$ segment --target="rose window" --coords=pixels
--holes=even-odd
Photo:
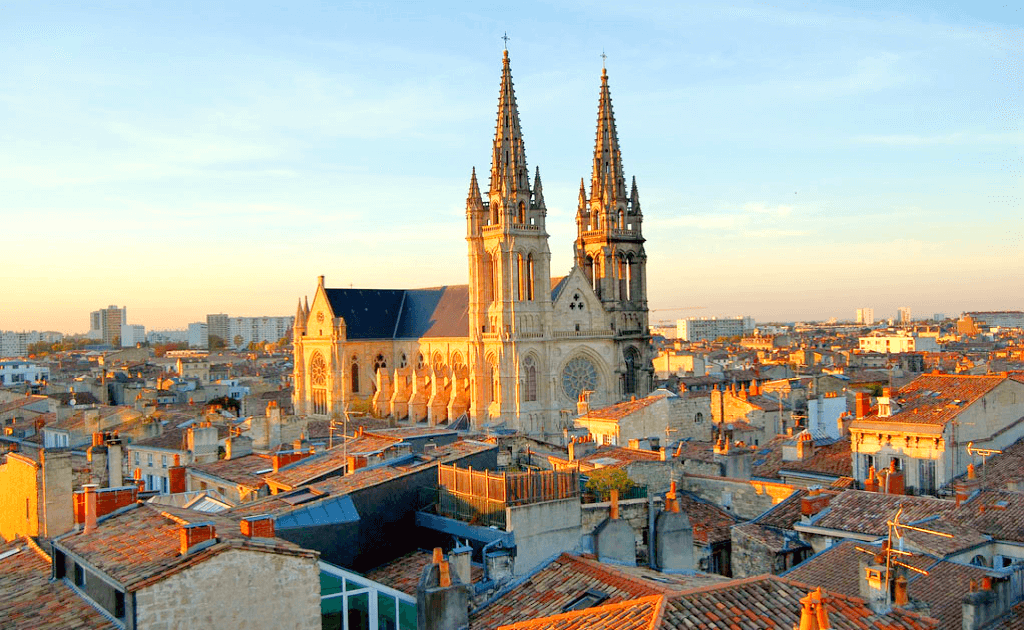
[[[325,386],[327,379],[327,367],[325,362],[321,355],[316,354],[311,361],[310,366],[310,371],[312,384],[316,386]]]
[[[568,362],[563,370],[562,377],[562,385],[564,393],[572,400],[579,400],[580,394],[584,391],[594,391],[597,386],[597,371],[593,363],[585,357],[575,357]]]

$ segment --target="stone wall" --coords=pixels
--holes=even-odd
[[[639,564],[646,564],[649,551],[648,546],[649,534],[648,499],[619,500],[619,519],[628,523],[634,531],[636,539],[636,556]],[[591,535],[597,526],[610,516],[610,502],[599,502],[601,503],[583,504],[582,509],[582,531],[584,536]],[[655,501],[655,511],[661,510],[662,500],[659,496]]]
[[[718,463],[689,459],[684,460],[664,461],[637,461],[626,465],[627,476],[638,485],[644,485],[648,487],[648,492],[652,494],[665,492],[669,490],[670,483],[673,476],[677,479],[687,475],[721,476],[723,467]]]
[[[582,513],[579,497],[568,498],[506,508],[506,530],[514,533],[517,552],[515,563],[515,576],[521,576],[529,572],[538,564],[556,553],[573,550],[579,545],[581,533]]]
[[[740,529],[733,528],[731,532],[731,566],[734,578],[742,578],[774,572],[775,555],[770,551],[758,540],[749,536]]]
[[[319,568],[315,558],[295,556],[240,549],[231,549],[137,592],[135,602],[138,628],[149,630],[169,630],[173,628],[279,628],[319,630],[321,626]]]
[[[796,491],[793,486],[776,482],[750,481],[689,475],[679,478],[679,489],[690,492],[732,513],[738,517],[747,520],[755,518]]]

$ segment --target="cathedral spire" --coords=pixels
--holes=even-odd
[[[591,198],[604,201],[606,213],[612,211],[611,205],[626,201],[625,186],[622,164],[610,94],[606,69],[602,69],[601,85],[592,179]]]
[[[474,211],[483,211],[483,205],[481,193],[478,183],[475,168],[473,166],[469,191],[467,199],[467,212]]]
[[[637,185],[635,176],[632,177],[632,185],[630,197],[630,212],[639,215],[641,214],[641,210]]]
[[[308,317],[308,313],[303,308],[302,298],[298,298],[298,306],[293,325],[293,329],[305,329]]]
[[[492,206],[497,203],[502,217],[515,214],[517,203],[529,200],[530,191],[529,178],[519,117],[512,80],[508,53],[506,49],[503,54],[503,67],[495,136],[493,146],[489,196]]]
[[[534,202],[534,207],[541,209],[545,208],[545,204],[542,190],[542,186],[539,171],[539,167],[535,167],[535,171],[534,186],[533,190]]]

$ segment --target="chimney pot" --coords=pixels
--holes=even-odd
[[[83,488],[85,496],[85,514],[84,533],[88,534],[93,532],[97,525],[97,502],[96,491],[99,484],[84,484]]]
[[[618,490],[613,488],[610,492],[610,514],[609,518],[616,521],[619,517],[618,510]]]

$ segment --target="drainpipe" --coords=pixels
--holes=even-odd
[[[657,570],[655,554],[656,536],[655,518],[654,507],[653,494],[648,491],[648,525],[649,529],[648,544],[648,566],[653,570]]]

